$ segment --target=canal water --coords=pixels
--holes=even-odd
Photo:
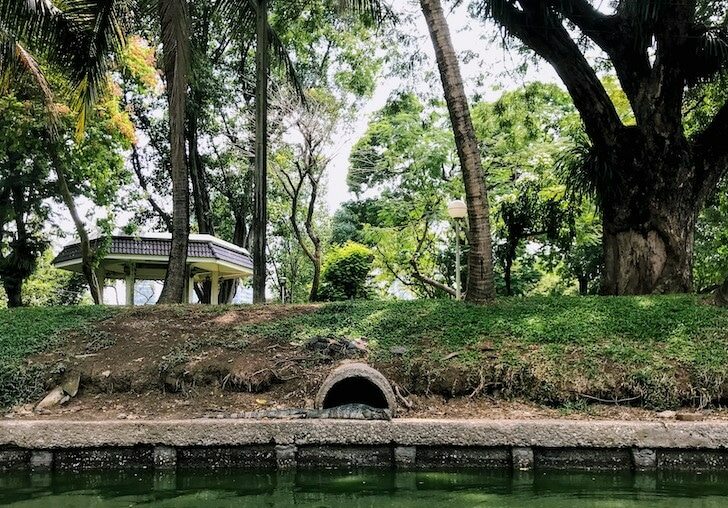
[[[638,474],[539,472],[514,475],[506,472],[412,472],[402,473],[380,472],[302,472],[286,474],[267,473],[194,471],[166,474],[142,471],[117,473],[58,473],[51,475],[23,473],[0,473],[0,505],[16,507],[201,507],[329,507],[333,508],[396,507],[434,508],[439,507],[508,507],[569,508],[696,507],[707,508],[728,506],[728,474]]]

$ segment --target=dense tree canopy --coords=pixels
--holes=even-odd
[[[268,1],[263,13],[254,2],[205,0],[0,2],[0,278],[5,305],[102,302],[104,280],[98,280],[98,255],[90,238],[118,233],[173,232],[175,248],[162,302],[178,302],[186,287],[185,244],[189,232],[212,234],[265,257],[258,265],[256,300],[261,300],[260,280],[270,295],[287,302],[378,297],[452,298],[456,293],[455,228],[446,211],[449,200],[466,199],[469,214],[460,237],[465,261],[460,275],[469,298],[480,303],[492,296],[546,293],[621,294],[728,290],[728,154],[724,140],[728,120],[728,2],[716,0],[672,1],[511,0],[419,1],[407,6],[371,1],[308,0],[304,2]],[[482,35],[483,54],[503,43],[516,64],[506,79],[485,68],[475,80],[464,71],[479,62],[475,44],[460,54],[460,32],[448,29],[447,9],[469,14]],[[89,298],[80,296],[80,278],[56,272],[49,260],[71,230],[81,241]],[[225,304],[250,298],[249,282],[224,281],[218,299]],[[554,67],[560,84],[527,77],[539,59]],[[204,279],[193,288],[198,302],[211,303],[212,282]],[[329,184],[345,174],[348,196],[333,196]],[[370,104],[380,104],[372,114],[364,115]]]

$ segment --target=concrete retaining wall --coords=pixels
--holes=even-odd
[[[271,469],[378,467],[412,469],[484,468],[545,469],[728,470],[728,422],[651,422],[512,420],[429,420],[397,419],[391,422],[328,420],[216,420],[200,419],[171,421],[6,421],[0,423],[0,470],[34,469],[83,470],[117,468],[267,468]]]

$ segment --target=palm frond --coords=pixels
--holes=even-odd
[[[556,174],[559,179],[566,187],[572,199],[577,200],[587,197],[593,198],[598,206],[602,205],[599,200],[612,195],[621,187],[615,183],[621,178],[611,165],[601,157],[586,135],[581,135],[575,139],[573,146],[563,151],[556,160]]]
[[[83,133],[87,119],[91,116],[94,107],[106,84],[113,56],[122,50],[125,44],[125,26],[128,19],[128,6],[125,0],[66,0],[66,9],[62,15],[73,22],[71,34],[75,35],[77,40],[76,44],[77,50],[70,52],[66,61],[71,81],[75,89],[72,104],[78,115],[77,134]]]
[[[66,0],[56,5],[50,0],[0,0],[0,72],[6,73],[21,56],[26,70],[40,71],[40,67],[31,65],[28,57],[34,53],[66,74],[74,90],[73,105],[78,114],[77,132],[83,133],[86,121],[106,83],[112,56],[124,47],[124,30],[128,17],[128,0]],[[17,42],[25,53],[18,53],[14,46]]]
[[[41,41],[50,39],[57,29],[58,21],[61,16],[61,11],[49,0],[0,0],[0,26],[20,39],[32,39]]]
[[[387,20],[391,20],[395,18],[394,12],[389,4],[382,0],[336,0],[338,11],[342,13],[350,13],[356,16],[360,17],[374,25],[379,25]]]
[[[238,38],[245,38],[254,37],[258,8],[258,2],[254,0],[220,0],[217,6],[221,13],[222,17],[231,20],[232,29]],[[305,94],[290,53],[274,28],[269,23],[268,28],[268,38],[273,60],[281,66],[288,82],[294,89],[299,100],[305,103]]]
[[[685,70],[687,80],[691,84],[711,79],[718,73],[728,68],[728,30],[722,27],[706,29],[701,34],[691,37],[685,50],[687,54]]]
[[[19,65],[24,69],[27,75],[31,77],[42,98],[49,120],[48,126],[51,136],[55,137],[58,131],[59,120],[53,92],[50,85],[47,80],[45,75],[40,66],[32,54],[25,49],[21,44],[16,43],[15,47],[15,51]]]
[[[294,90],[297,96],[302,103],[306,104],[306,97],[294,63],[292,60],[289,52],[275,30],[269,26],[268,34],[270,47],[274,60],[282,67],[287,80]]]

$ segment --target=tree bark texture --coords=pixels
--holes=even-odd
[[[187,270],[186,265],[189,234],[189,180],[186,156],[186,142],[185,129],[188,76],[190,63],[189,56],[189,19],[186,0],[159,0],[162,31],[164,66],[167,90],[170,130],[170,156],[173,198],[172,231],[172,239],[168,267],[163,289],[157,302],[162,304],[182,303],[187,283]]]
[[[692,267],[694,234],[698,211],[702,205],[701,188],[694,159],[684,141],[677,136],[669,138],[645,135],[635,128],[630,128],[615,141],[616,148],[608,164],[615,167],[628,168],[612,180],[613,187],[602,189],[603,245],[605,266],[602,277],[601,294],[612,295],[664,293],[680,293],[692,291]]]
[[[440,0],[420,0],[420,4],[427,23],[434,48],[443,87],[452,125],[465,188],[469,227],[469,237],[468,274],[465,300],[474,303],[484,303],[496,297],[493,276],[493,262],[488,200],[480,152],[472,122],[458,62]]]

